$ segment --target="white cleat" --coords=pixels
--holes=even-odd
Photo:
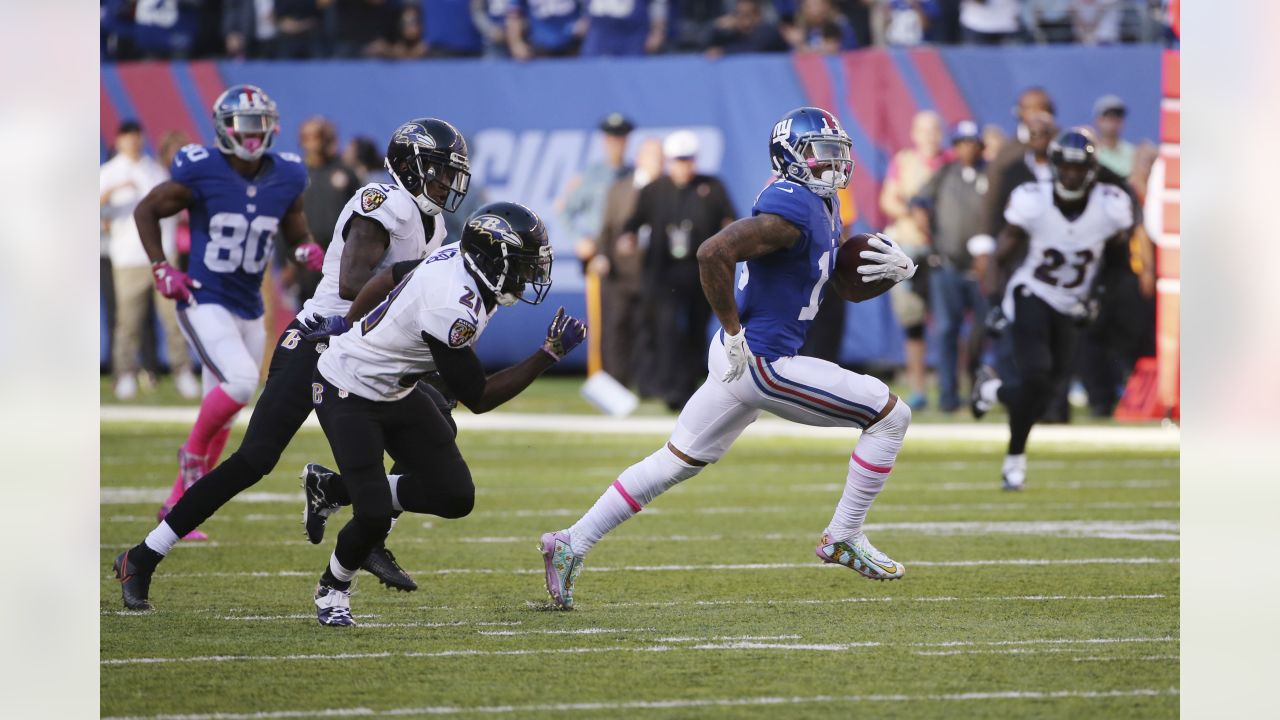
[[[815,549],[815,553],[823,562],[843,565],[868,578],[883,581],[901,578],[905,572],[905,567],[890,558],[871,544],[864,533],[860,533],[848,541],[833,541],[825,532]]]
[[[1024,488],[1026,479],[1026,454],[1020,455],[1006,455],[1002,470],[1002,488],[1006,491],[1019,491]]]

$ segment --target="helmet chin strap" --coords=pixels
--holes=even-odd
[[[429,198],[425,193],[425,187],[422,195],[415,194],[409,191],[399,177],[392,167],[389,161],[384,159],[384,166],[398,186],[412,197],[421,212],[429,216],[436,216],[442,213],[442,208]]]
[[[496,283],[491,282],[489,278],[479,269],[472,256],[467,253],[463,253],[465,261],[475,275],[501,306],[510,307],[519,301],[519,296],[500,290],[505,284],[508,268],[506,247],[502,245],[503,271]]]

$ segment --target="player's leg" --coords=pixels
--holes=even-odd
[[[883,580],[901,577],[906,569],[874,547],[865,536],[863,524],[870,507],[883,488],[895,463],[911,419],[911,407],[891,393],[884,383],[873,377],[854,373],[834,364],[816,358],[798,356],[772,361],[756,358],[751,371],[754,390],[759,394],[761,407],[783,418],[808,425],[862,428],[862,433],[849,459],[845,487],[832,518],[815,551],[823,561],[842,564],[869,578]]]
[[[353,508],[353,517],[339,533],[333,553],[319,580],[315,594],[318,619],[324,625],[355,625],[350,613],[350,593],[352,580],[371,549],[389,530],[393,508],[391,491],[382,465],[385,440],[381,424],[383,414],[391,403],[377,403],[340,391],[316,372],[313,376],[314,405],[335,458],[350,490]]]
[[[160,523],[139,544],[122,555],[133,570],[124,592],[127,608],[146,604],[151,574],[180,538],[190,534],[236,495],[255,484],[274,468],[280,456],[311,411],[311,377],[318,357],[314,344],[301,339],[296,321],[282,335],[272,359],[267,381],[239,449],[185,492]]]
[[[719,381],[727,363],[718,333],[711,345],[708,364],[710,376],[687,402],[676,421],[676,426],[667,443],[647,457],[624,470],[582,517],[568,529],[543,534],[540,544],[544,559],[548,592],[556,604],[565,609],[572,609],[574,584],[586,554],[604,535],[639,512],[659,495],[679,483],[699,473],[706,465],[718,461],[747,426],[759,416],[759,409],[744,402],[750,395],[743,382],[749,382],[746,375],[729,384]]]
[[[952,412],[959,407],[958,380],[958,354],[960,329],[966,305],[963,286],[964,278],[954,268],[932,268],[929,274],[930,288],[930,303],[935,325],[936,340],[938,344],[938,376],[939,408],[945,412]]]
[[[996,397],[1007,407],[1009,415],[1010,439],[1002,470],[1002,486],[1007,490],[1021,490],[1026,480],[1026,446],[1031,428],[1043,413],[1052,399],[1054,361],[1051,344],[1052,327],[1057,319],[1063,317],[1044,302],[1024,289],[1019,289],[1014,296],[1014,316],[1009,329],[1017,375],[1017,382],[990,381],[985,385],[987,393],[994,385]]]

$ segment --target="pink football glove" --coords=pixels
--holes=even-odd
[[[322,271],[325,252],[322,247],[315,243],[311,242],[302,244],[296,247],[294,255],[296,261],[304,265],[308,270],[315,271]]]
[[[156,290],[164,297],[175,301],[188,302],[192,301],[191,289],[197,289],[201,287],[200,283],[166,261],[160,261],[152,265],[153,278]]]

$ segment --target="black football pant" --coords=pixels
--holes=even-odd
[[[360,567],[389,531],[395,510],[391,490],[384,468],[384,452],[393,458],[400,473],[395,499],[405,511],[455,518],[467,516],[474,506],[474,487],[470,472],[456,444],[454,427],[428,392],[416,391],[397,401],[375,402],[338,390],[317,371],[313,374],[314,390],[312,400],[343,479],[353,510],[353,517],[338,534],[335,554],[342,567],[354,570]]]
[[[188,489],[166,517],[166,521],[178,537],[182,537],[202,524],[236,495],[255,484],[273,470],[283,452],[312,410],[310,385],[319,354],[316,343],[302,339],[303,328],[296,318],[282,334],[274,350],[264,388],[255,406],[245,435],[238,449],[229,457]]]
[[[1014,290],[1014,317],[1008,330],[1011,336],[1014,362],[1017,368],[1017,380],[1002,384],[997,397],[1008,408],[1010,431],[1008,455],[1023,455],[1032,425],[1042,416],[1052,399],[1055,386],[1068,376],[1079,331],[1076,319],[1058,312],[1023,286]]]

